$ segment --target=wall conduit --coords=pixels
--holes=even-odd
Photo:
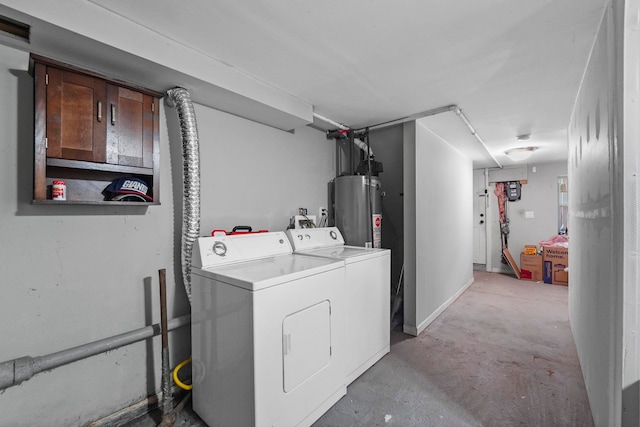
[[[503,167],[499,162],[493,155],[489,150],[484,141],[478,134],[464,114],[461,108],[457,106],[453,105],[449,107],[450,109],[458,115],[468,128],[472,135],[475,137],[499,168]]]
[[[141,341],[161,334],[161,324],[154,324],[149,326],[114,336],[50,354],[36,357],[26,356],[0,363],[0,390],[17,385],[41,372],[49,370],[86,358]],[[180,317],[172,319],[167,322],[167,330],[173,330],[190,324],[191,315],[185,315]]]

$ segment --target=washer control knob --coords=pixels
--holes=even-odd
[[[330,231],[330,236],[333,240],[337,240],[337,233],[333,230]]]
[[[310,240],[311,238],[311,236],[307,234],[305,236],[307,240]]]
[[[303,235],[299,235],[297,236],[299,240],[303,240],[304,236],[303,238]]]
[[[220,241],[216,241],[213,246],[212,248],[214,253],[219,256],[225,256],[227,251],[227,247],[224,243]]]

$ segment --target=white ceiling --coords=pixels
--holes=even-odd
[[[251,0],[235,1],[192,0],[181,2],[166,0],[88,0],[93,4],[224,64],[242,73],[310,103],[316,113],[354,128],[361,128],[449,105],[458,105],[500,163],[512,164],[502,151],[515,146],[529,145],[538,146],[529,163],[567,159],[566,129],[590,50],[608,0],[370,0],[348,1],[326,0],[268,1]],[[425,119],[427,126],[473,158],[475,167],[491,167],[495,164],[457,116],[449,112]],[[525,143],[516,141],[516,136],[531,133],[531,139]]]

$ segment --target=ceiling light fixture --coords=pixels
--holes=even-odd
[[[516,161],[521,161],[525,160],[530,157],[533,152],[538,148],[536,147],[522,147],[518,148],[515,148],[507,150],[504,152],[511,160]]]

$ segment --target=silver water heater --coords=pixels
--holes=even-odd
[[[334,222],[343,235],[346,245],[381,248],[382,195],[381,182],[380,177],[374,176],[368,177],[364,175],[346,175],[335,178],[333,184]]]

